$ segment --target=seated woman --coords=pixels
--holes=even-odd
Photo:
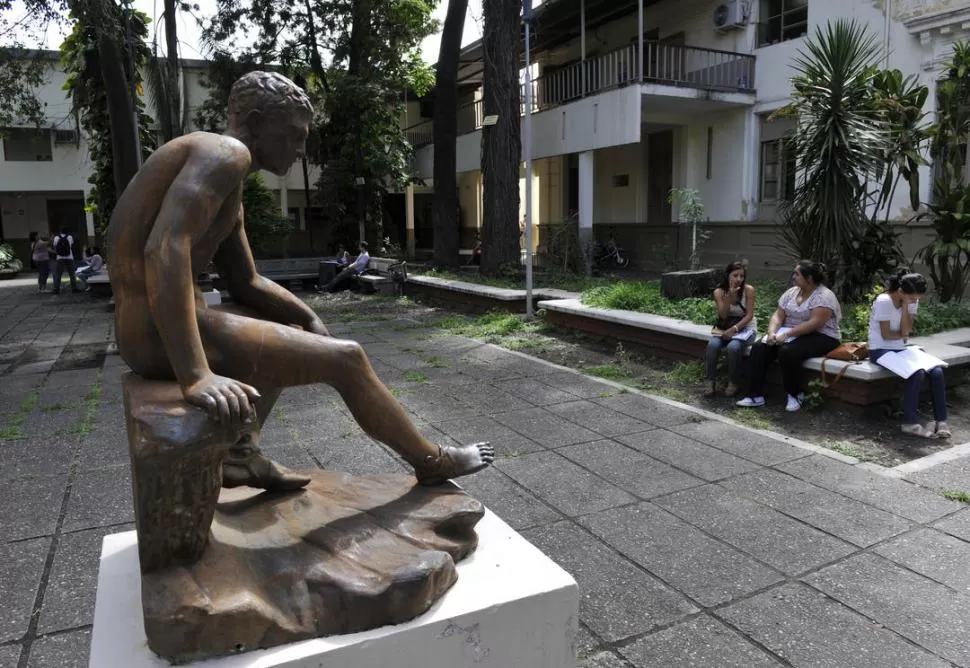
[[[75,273],[78,279],[80,279],[86,291],[90,291],[90,287],[87,283],[87,278],[93,275],[98,274],[103,270],[104,262],[98,247],[91,247],[86,249],[84,255],[86,263],[85,265],[77,269]]]
[[[713,296],[717,309],[717,320],[707,347],[706,360],[707,379],[710,385],[703,395],[710,398],[716,394],[716,381],[718,361],[722,348],[727,347],[728,369],[729,381],[724,394],[729,397],[736,395],[739,386],[742,360],[744,352],[756,336],[756,326],[754,321],[755,303],[755,290],[753,286],[746,284],[746,266],[740,262],[733,262],[726,267],[720,286],[714,290]]]
[[[896,275],[890,279],[887,291],[877,296],[873,303],[869,320],[869,358],[874,363],[886,353],[905,349],[908,338],[913,329],[913,319],[917,312],[920,297],[926,293],[927,285],[923,276],[917,273],[911,273],[908,268],[900,268]],[[919,369],[905,380],[902,432],[906,434],[929,438],[949,438],[951,433],[947,423],[947,411],[943,368],[937,367],[926,371]],[[935,421],[923,426],[919,424],[917,414],[919,399],[924,380],[929,375],[935,417]]]
[[[742,407],[759,407],[765,405],[764,388],[767,365],[777,357],[781,367],[784,387],[787,394],[786,411],[793,412],[799,410],[804,396],[801,390],[802,363],[807,359],[826,355],[838,346],[841,340],[841,307],[835,294],[825,286],[825,268],[823,264],[803,259],[796,265],[793,275],[794,286],[779,297],[778,307],[769,322],[766,337],[753,346],[750,358],[751,366],[751,381],[747,397],[736,403]]]

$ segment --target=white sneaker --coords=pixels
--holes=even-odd
[[[765,399],[762,395],[757,397],[746,397],[739,401],[735,404],[740,407],[762,407],[766,404]]]
[[[804,392],[800,392],[796,397],[799,402],[799,403],[803,403],[805,399],[805,395]]]
[[[801,400],[797,397],[788,394],[787,401],[785,410],[789,412],[797,412],[801,407]],[[799,395],[803,397],[805,395]]]

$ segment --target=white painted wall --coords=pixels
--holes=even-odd
[[[593,223],[613,224],[638,222],[640,218],[641,205],[645,197],[645,189],[642,177],[643,163],[640,143],[600,149],[594,152]],[[628,186],[614,186],[614,177],[628,176]]]
[[[686,155],[684,186],[698,190],[705,206],[707,216],[713,221],[731,221],[743,219],[744,201],[750,199],[751,195],[745,191],[746,184],[744,159],[745,151],[745,121],[750,111],[744,108],[702,117],[690,118],[685,130]],[[713,128],[711,178],[707,179],[707,162],[708,128]]]

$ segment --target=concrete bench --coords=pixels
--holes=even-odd
[[[377,258],[371,257],[364,272],[357,276],[356,280],[361,292],[365,294],[403,294],[403,286],[407,278],[407,263],[393,258]]]
[[[112,293],[107,266],[99,273],[88,277],[86,281],[91,290],[92,295],[97,296],[111,296]]]
[[[278,283],[284,284],[290,289],[304,289],[308,281],[312,284],[318,282],[320,274],[320,262],[329,258],[321,257],[312,257],[310,258],[292,258],[257,260],[255,264],[258,273],[263,276]]]
[[[412,296],[431,298],[463,311],[484,312],[497,309],[514,313],[525,313],[526,293],[525,289],[513,289],[490,286],[478,283],[421,275],[408,275],[404,293]],[[544,288],[535,288],[533,292],[533,301],[544,299],[560,299],[579,298],[579,294],[556,289]]]
[[[593,308],[582,304],[579,299],[553,299],[539,302],[539,307],[547,311],[547,319],[552,323],[623,341],[652,354],[688,360],[702,359],[710,336],[711,327],[673,318],[623,310]],[[861,406],[883,402],[898,397],[900,393],[900,379],[884,368],[867,360],[853,363],[824,359],[826,378],[830,379],[846,368],[841,380],[826,389],[826,395],[846,403]],[[951,368],[970,365],[970,347],[952,344],[959,342],[970,342],[970,329],[958,334],[948,332],[933,336],[916,338],[912,342],[923,347],[929,353],[947,362]],[[820,377],[824,358],[810,358],[803,363],[806,380]],[[958,374],[949,374],[948,379],[956,382]]]

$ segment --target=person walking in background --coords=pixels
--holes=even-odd
[[[825,286],[825,264],[803,259],[796,265],[792,278],[794,285],[779,298],[778,307],[769,322],[766,337],[753,346],[751,354],[751,381],[747,396],[736,404],[742,407],[760,407],[765,405],[764,388],[767,365],[777,357],[781,366],[784,387],[787,394],[786,410],[790,412],[798,411],[804,398],[801,388],[802,364],[808,358],[825,356],[841,343],[841,307],[835,294]]]
[[[722,348],[727,348],[729,382],[725,390],[725,396],[732,397],[738,392],[744,353],[756,337],[755,310],[755,288],[746,283],[746,266],[740,262],[732,262],[726,268],[719,287],[715,289],[713,296],[717,309],[717,319],[706,351],[706,372],[709,385],[704,393],[704,397],[714,397],[717,389],[717,367]]]
[[[47,236],[40,236],[35,231],[31,235],[31,260],[37,271],[38,275],[38,287],[41,292],[45,291],[47,282],[52,273],[52,266],[53,262],[51,249]]]
[[[60,234],[54,237],[51,245],[56,257],[54,269],[54,277],[53,294],[60,294],[62,276],[66,271],[70,281],[72,292],[78,292],[76,281],[75,270],[74,248],[75,240],[66,228],[62,228]]]
[[[85,250],[85,258],[86,264],[76,270],[76,275],[83,285],[85,291],[91,291],[87,283],[87,278],[93,275],[98,274],[103,270],[104,262],[98,247],[92,247]]]
[[[927,292],[927,284],[924,277],[903,267],[890,279],[887,291],[877,296],[873,303],[869,320],[869,359],[876,364],[886,354],[907,349],[908,338],[913,330],[913,322],[918,310],[919,299]],[[917,369],[906,379],[904,388],[902,432],[909,435],[928,438],[951,438],[951,432],[947,423],[948,416],[943,368],[938,366],[928,370]],[[935,421],[923,426],[918,422],[918,406],[924,379],[929,376]]]

